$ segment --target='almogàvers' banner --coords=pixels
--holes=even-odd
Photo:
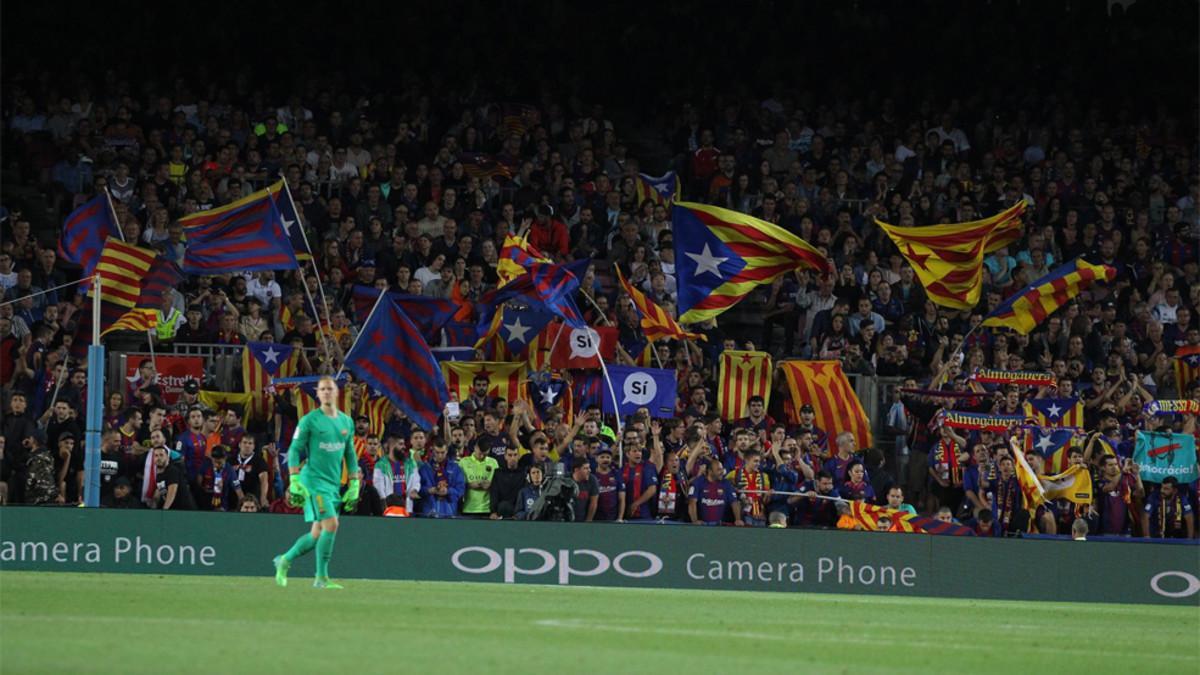
[[[454,521],[376,518],[345,518],[339,536],[335,561],[337,577],[413,580],[897,595],[944,597],[1200,605],[1200,548],[1194,545],[967,538],[864,532],[714,528],[687,526]],[[271,558],[289,546],[304,525],[300,518],[265,514],[230,514],[37,508],[0,509],[0,570],[238,575],[261,576],[270,584]],[[312,556],[299,560],[292,571],[298,576],[312,573]]]

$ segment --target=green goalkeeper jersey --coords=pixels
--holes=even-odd
[[[288,455],[289,466],[298,466],[302,451],[308,455],[300,474],[303,483],[310,491],[339,493],[344,466],[352,475],[358,471],[354,440],[354,424],[351,417],[339,411],[334,418],[317,409],[306,414],[299,422],[290,445]]]

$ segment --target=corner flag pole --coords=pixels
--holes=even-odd
[[[103,418],[105,349],[100,339],[101,323],[101,277],[98,273],[94,278],[94,289],[92,311],[92,343],[88,348],[88,391],[85,442],[85,462],[84,505],[89,508],[100,507],[101,430]]]

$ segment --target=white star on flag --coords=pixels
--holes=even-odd
[[[269,346],[267,349],[263,351],[263,360],[264,364],[278,363],[278,358],[280,353]]]
[[[1047,408],[1047,414],[1050,419],[1056,419],[1060,417],[1062,410],[1057,404],[1053,404]]]
[[[719,270],[719,265],[730,259],[727,257],[714,257],[708,244],[706,242],[700,254],[687,252],[684,253],[697,264],[696,276],[706,273],[711,273],[720,279],[724,279]]]
[[[552,388],[548,387],[540,391],[541,397],[543,404],[550,406],[554,405],[555,400],[558,394]]]
[[[520,317],[519,317],[511,324],[503,325],[508,332],[510,341],[518,342],[522,344],[526,343],[526,334],[532,327],[522,325],[520,321]]]
[[[1050,438],[1050,435],[1042,435],[1041,438],[1036,445],[1041,454],[1045,454],[1047,450],[1053,446],[1053,443]]]

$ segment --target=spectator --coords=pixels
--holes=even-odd
[[[170,452],[164,447],[156,447],[153,451],[153,461],[156,472],[156,485],[154,495],[150,504],[151,508],[156,508],[164,510],[195,510],[196,506],[189,488],[185,472],[181,464],[170,461]]]
[[[724,476],[724,467],[718,459],[712,457],[707,461],[703,474],[695,479],[689,488],[689,511],[691,522],[698,524],[719,525],[726,521],[727,510],[732,511],[733,522],[739,525],[745,525],[742,519],[741,504],[734,488]]]

